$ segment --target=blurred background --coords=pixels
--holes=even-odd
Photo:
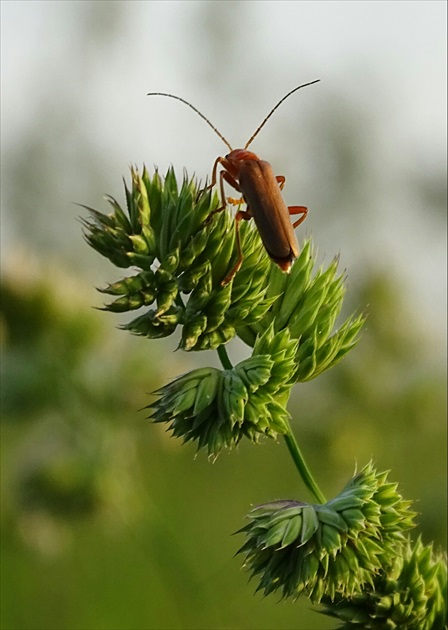
[[[103,304],[95,289],[122,276],[83,242],[78,202],[106,211],[105,192],[123,201],[122,177],[128,178],[129,165],[183,169],[205,180],[216,157],[227,151],[217,136],[186,105],[158,97],[145,97],[148,91],[168,91],[188,99],[210,119],[236,148],[243,146],[272,106],[293,87],[320,77],[321,82],[290,97],[273,116],[251,148],[287,179],[284,191],[287,203],[309,206],[308,220],[299,228],[299,239],[311,234],[324,264],[338,254],[348,285],[345,316],[356,309],[370,314],[360,344],[340,365],[311,383],[295,387],[290,406],[295,434],[327,498],[339,492],[355,470],[373,458],[379,470],[388,469],[406,498],[415,500],[423,540],[445,547],[446,513],[446,3],[437,1],[361,2],[120,1],[20,2],[1,3],[2,53],[2,445],[2,627],[6,629],[84,629],[335,628],[306,601],[279,603],[275,597],[262,599],[234,556],[243,540],[230,534],[240,528],[251,505],[278,498],[309,499],[281,442],[242,446],[213,464],[147,422],[141,408],[150,402],[149,392],[198,364],[218,365],[214,353],[174,353],[178,338],[151,342],[117,330],[121,318],[92,309]],[[235,360],[248,355],[244,344],[233,341],[229,353]]]

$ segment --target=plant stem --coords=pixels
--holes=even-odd
[[[289,451],[303,481],[305,485],[318,503],[322,504],[326,502],[325,498],[314,479],[306,463],[290,427],[289,428],[289,432],[283,436]]]
[[[218,345],[217,351],[219,358],[224,369],[229,369],[229,370],[233,368],[233,366],[228,356],[227,351],[224,345],[220,345],[219,347]]]

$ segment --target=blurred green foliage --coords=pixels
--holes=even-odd
[[[173,439],[137,412],[148,402],[147,394],[185,370],[190,357],[161,341],[141,340],[110,328],[110,320],[92,309],[77,280],[22,260],[3,279],[2,324],[2,497],[2,552],[3,558],[2,627],[6,629],[97,628],[333,628],[335,623],[316,614],[307,601],[278,605],[276,598],[253,597],[253,587],[233,556],[242,541],[230,536],[240,527],[249,505],[282,497],[307,499],[282,444],[242,445],[236,453],[220,457],[214,465]],[[337,493],[354,470],[372,457],[383,470],[388,468],[406,498],[415,499],[424,540],[443,544],[445,528],[445,393],[442,365],[432,364],[424,332],[408,320],[409,307],[398,300],[391,279],[377,277],[364,287],[360,303],[371,305],[367,329],[357,349],[337,367],[313,383],[298,385],[290,407],[294,430],[327,496]],[[241,346],[231,345],[231,353],[241,353]]]

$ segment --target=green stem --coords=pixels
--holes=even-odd
[[[320,504],[326,503],[326,499],[315,481],[306,463],[290,427],[289,428],[289,432],[283,436],[289,451],[303,481],[305,485],[316,500]]]
[[[222,365],[225,369],[229,369],[229,370],[233,368],[233,366],[228,356],[227,351],[224,345],[220,345],[217,349],[217,352]]]

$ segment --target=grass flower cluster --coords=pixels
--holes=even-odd
[[[178,378],[156,392],[160,399],[148,406],[153,410],[151,417],[156,422],[166,422],[174,435],[187,441],[197,441],[198,448],[206,447],[209,455],[215,458],[223,447],[233,448],[244,436],[257,443],[261,435],[276,438],[278,434],[286,434],[289,429],[289,414],[285,408],[293,382],[285,382],[284,375],[294,371],[297,341],[290,338],[287,330],[275,334],[271,325],[256,341],[252,356],[230,369],[200,368]]]
[[[410,509],[410,502],[404,500],[397,491],[397,484],[387,482],[387,474],[378,474],[370,463],[352,479],[338,496],[324,504],[311,505],[297,501],[279,501],[265,504],[254,509],[248,515],[250,522],[240,531],[245,533],[247,540],[240,552],[246,555],[245,564],[253,576],[260,575],[259,589],[266,594],[279,590],[284,597],[306,594],[311,601],[319,603],[325,595],[332,601],[337,597],[350,597],[359,592],[368,585],[372,586],[375,578],[383,568],[393,564],[405,541],[407,530],[412,527],[414,514]]]
[[[241,232],[242,245],[246,253],[241,269],[230,285],[222,286],[221,282],[236,262],[233,223],[230,212],[211,213],[218,208],[218,197],[207,190],[199,194],[196,183],[185,178],[179,189],[174,173],[170,168],[163,182],[157,172],[150,178],[145,168],[142,175],[132,168],[132,186],[130,191],[126,186],[126,213],[113,198],[107,198],[114,212],[107,216],[89,208],[91,220],[85,222],[87,242],[95,249],[118,267],[132,269],[132,274],[104,288],[102,292],[115,298],[103,308],[113,312],[124,312],[144,309],[143,313],[129,322],[124,328],[134,333],[154,339],[169,336],[181,325],[181,348],[185,350],[203,350],[216,348],[235,337],[237,326],[250,325],[261,319],[275,299],[266,297],[267,287],[265,279],[271,263],[258,244],[256,232],[243,225]]]
[[[340,629],[360,628],[370,630],[381,630],[385,628],[409,630],[442,630],[447,627],[447,564],[445,554],[434,553],[432,545],[425,546],[419,537],[414,544],[408,538],[401,553],[396,556],[392,565],[386,570],[382,569],[375,577],[372,583],[360,592],[347,599],[339,598],[335,602],[327,601],[324,613],[338,619],[343,624]]]

